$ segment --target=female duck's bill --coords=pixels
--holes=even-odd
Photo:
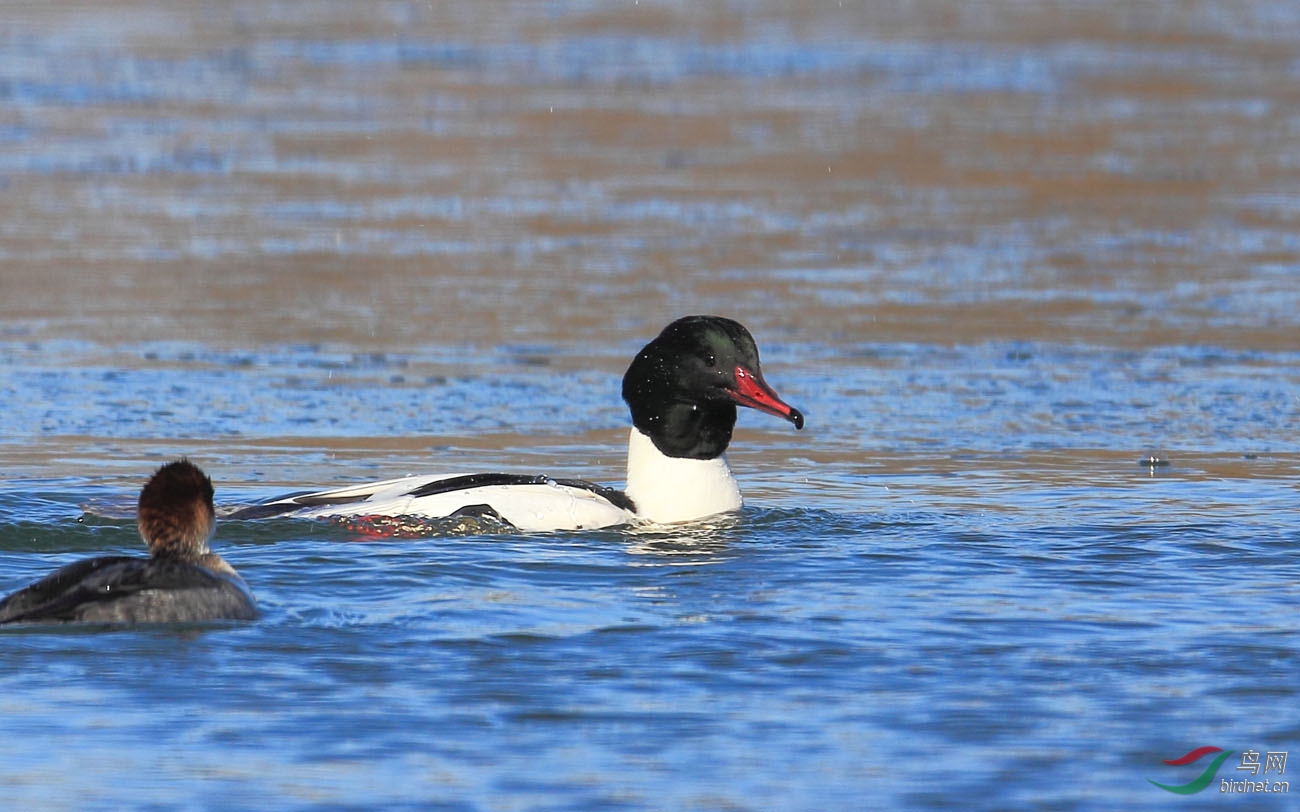
[[[741,508],[743,498],[723,455],[731,440],[739,405],[777,416],[802,429],[804,414],[784,402],[764,380],[755,340],[740,322],[716,316],[688,316],[672,322],[637,354],[623,377],[622,396],[630,411],[633,425],[628,446],[626,488],[622,491],[579,480],[524,474],[488,473],[414,476],[339,489],[294,493],[234,513],[237,519],[289,514],[379,525],[394,517],[436,520],[468,515],[487,517],[525,531],[588,529],[640,523],[672,523],[692,521]]]
[[[110,556],[87,559],[66,566],[0,601],[0,623],[160,623],[256,619],[257,613],[254,599],[235,570],[207,547],[215,524],[212,481],[196,466],[184,459],[161,466],[141,491],[137,524],[151,557]]]

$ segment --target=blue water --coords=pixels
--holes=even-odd
[[[105,633],[22,629],[6,633],[5,724],[16,738],[0,779],[12,804],[248,806],[370,805],[463,808],[855,808],[876,805],[1107,808],[1147,800],[1145,778],[1180,784],[1198,772],[1159,764],[1206,742],[1230,749],[1284,750],[1297,740],[1295,607],[1297,595],[1296,453],[1277,444],[1277,431],[1294,431],[1295,357],[1188,350],[1133,354],[1073,347],[875,347],[871,365],[842,363],[827,377],[820,347],[782,346],[767,362],[769,378],[810,416],[800,435],[747,413],[731,458],[751,498],[741,516],[671,533],[593,532],[530,537],[493,533],[398,541],[370,540],[327,525],[292,521],[224,522],[217,542],[257,595],[265,617],[253,625]],[[135,348],[143,368],[115,375],[88,365],[53,375],[68,348],[22,346],[1,354],[0,388],[28,393],[5,418],[30,434],[112,436],[141,451],[70,476],[8,480],[0,491],[0,571],[9,590],[79,556],[140,550],[130,519],[117,519],[158,456],[185,451],[188,440],[159,431],[147,411],[123,420],[124,401],[147,403],[206,438],[194,457],[216,477],[223,506],[266,497],[255,458],[330,482],[399,474],[411,455],[425,458],[422,470],[460,469],[478,458],[527,471],[535,458],[463,449],[376,454],[363,465],[337,464],[317,452],[236,451],[262,433],[291,438],[325,430],[374,437],[446,430],[439,408],[407,414],[388,399],[462,403],[466,413],[490,413],[503,399],[497,378],[469,375],[409,392],[385,380],[420,359],[335,358],[312,347],[231,355],[165,347]],[[583,429],[621,426],[614,374],[548,374],[523,365],[506,376],[530,404],[515,422],[566,471],[585,458],[616,481],[619,449],[581,441]],[[240,404],[192,418],[193,403]],[[1163,466],[1138,461],[1163,439]],[[344,369],[355,379],[345,387],[319,385]],[[492,423],[462,425],[463,434],[491,433]],[[384,409],[354,413],[359,396]]]
[[[161,462],[186,454],[212,474],[222,510],[292,490],[424,473],[499,470],[620,482],[628,430],[619,379],[631,356],[671,318],[702,311],[737,317],[755,332],[768,381],[809,419],[805,430],[746,411],[728,456],[748,500],[742,513],[688,528],[531,535],[464,523],[401,541],[299,520],[221,521],[214,543],[258,597],[257,622],[127,630],[7,628],[0,634],[0,808],[687,810],[1293,808],[1289,793],[1223,798],[1220,779],[1242,780],[1240,752],[1299,752],[1300,251],[1293,99],[1299,19],[1291,3],[1183,4],[639,4],[613,9],[575,4],[341,4],[290,5],[134,7],[33,4],[8,11],[0,40],[0,594],[83,556],[144,552],[130,518],[139,486]],[[1162,764],[1206,744],[1233,751],[1203,794],[1178,797],[1151,785],[1190,783],[1209,763]]]

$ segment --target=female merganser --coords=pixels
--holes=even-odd
[[[601,528],[640,522],[675,523],[695,520],[741,508],[743,497],[723,455],[731,439],[739,404],[782,417],[801,429],[805,419],[798,410],[784,403],[763,379],[757,346],[748,330],[736,321],[716,316],[688,316],[671,323],[634,358],[623,379],[622,395],[632,414],[625,492],[584,481],[504,473],[416,476],[324,491],[293,494],[234,512],[235,519],[286,515],[330,519],[404,517],[435,519],[459,516],[487,516],[527,532]]]
[[[215,522],[212,481],[196,466],[184,459],[162,466],[140,491],[137,527],[150,552],[150,557],[110,556],[87,559],[63,567],[48,576],[0,601],[0,623],[39,622],[147,623],[189,622],[222,619],[252,620],[257,616],[254,600],[236,571],[207,547]]]

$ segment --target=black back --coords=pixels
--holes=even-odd
[[[624,492],[584,480],[561,478],[553,478],[542,475],[529,475],[502,473],[482,473],[447,478],[428,483],[409,492],[408,496],[419,497],[489,486],[555,485],[586,490],[606,499],[617,507],[635,513],[635,504]]]

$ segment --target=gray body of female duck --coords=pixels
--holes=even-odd
[[[0,601],[0,624],[25,623],[170,623],[228,619],[249,620],[258,616],[254,599],[235,570],[207,547],[215,524],[212,481],[197,467],[185,459],[162,466],[143,488],[139,498],[138,527],[151,557],[105,556],[72,563]]]

